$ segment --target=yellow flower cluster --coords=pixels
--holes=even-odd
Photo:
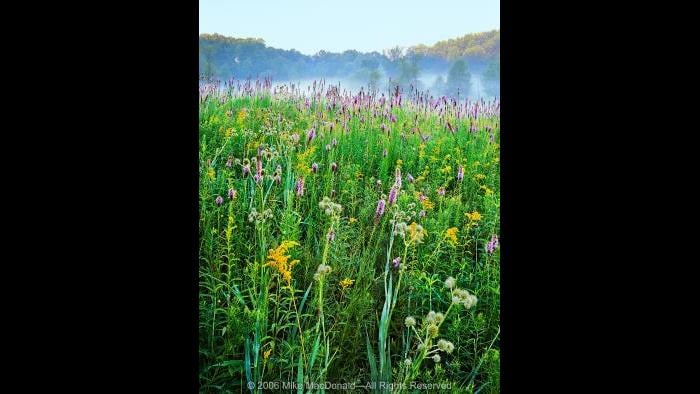
[[[294,260],[289,263],[289,255],[287,255],[288,250],[300,244],[298,242],[285,240],[275,249],[270,249],[269,253],[267,257],[270,260],[264,265],[273,267],[277,269],[282,277],[287,283],[287,285],[291,285],[291,271],[294,266],[299,263],[299,260]]]
[[[347,278],[345,278],[339,282],[339,284],[342,290],[345,290],[354,284],[354,280]]]
[[[210,180],[214,180],[216,176],[215,171],[212,167],[209,167],[207,174]]]
[[[491,189],[484,185],[482,185],[481,184],[480,189],[484,190],[486,196],[491,195],[494,193]]]
[[[427,232],[422,226],[417,224],[416,222],[412,222],[408,227],[410,241],[414,243],[421,243]]]
[[[475,222],[476,222],[480,221],[482,217],[480,213],[477,211],[475,211],[471,213],[468,212],[464,215],[468,217],[470,221]]]
[[[349,220],[350,225],[352,223],[357,222],[357,218],[353,217],[350,217]]]
[[[458,228],[454,227],[447,229],[445,233],[445,236],[452,245],[455,246],[458,242],[457,238]]]
[[[297,164],[296,168],[297,172],[305,176],[310,176],[311,172],[311,167],[310,158],[316,150],[316,145],[312,145],[302,153],[297,156]]]
[[[429,200],[430,199],[426,197],[425,199],[421,201],[421,204],[424,210],[430,210],[434,208],[434,203]]]
[[[243,122],[247,114],[246,111],[246,109],[244,108],[237,114],[237,118],[236,121],[239,127],[241,127],[243,126]]]

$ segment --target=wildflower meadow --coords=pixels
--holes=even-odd
[[[493,393],[499,391],[500,277],[499,207],[500,203],[499,153],[500,131],[500,102],[496,100],[435,96],[413,89],[362,90],[349,93],[320,79],[309,86],[275,85],[269,80],[230,80],[222,82],[209,80],[200,82],[199,113],[199,380],[201,392],[259,393],[264,392],[422,392]]]

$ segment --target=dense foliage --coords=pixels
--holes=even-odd
[[[444,384],[445,392],[494,393],[499,391],[500,276],[498,243],[500,194],[499,161],[499,101],[461,101],[427,96],[415,90],[407,93],[340,95],[337,88],[319,83],[308,89],[273,88],[268,80],[200,85],[200,123],[199,375],[202,392],[279,392],[307,392],[309,385],[330,382],[356,385],[354,392],[409,392],[417,384]]]

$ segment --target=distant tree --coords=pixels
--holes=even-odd
[[[447,88],[448,94],[455,96],[459,93],[460,96],[464,96],[468,94],[471,88],[471,75],[469,71],[468,66],[465,60],[459,59],[450,68],[447,79]]]
[[[403,48],[399,47],[401,46],[396,46],[387,50],[384,52],[385,56],[389,59],[390,62],[396,62],[402,58],[403,58],[403,52],[404,54]]]
[[[483,80],[485,89],[488,95],[492,96],[499,95],[500,91],[500,62],[491,62],[487,67],[483,74]]]
[[[446,87],[444,78],[440,74],[435,81],[431,89],[434,94],[440,95],[444,93]]]

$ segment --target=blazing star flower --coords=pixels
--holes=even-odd
[[[224,201],[222,197],[221,196],[217,196],[215,200],[215,202],[217,206],[221,206],[222,205]]]
[[[396,203],[397,198],[398,190],[396,186],[393,186],[390,191],[388,198],[388,201],[390,205],[392,205]]]
[[[261,182],[260,181],[264,178],[262,176],[256,173],[253,177],[253,179],[256,184]]]
[[[249,175],[250,173],[250,165],[248,164],[244,164],[242,168],[243,176],[245,177]]]
[[[338,167],[336,163],[334,162],[332,162],[330,167],[332,172],[336,172],[337,171],[337,167]]]
[[[237,192],[235,189],[231,188],[228,191],[228,196],[231,200],[235,199]]]
[[[312,172],[316,173],[318,170],[318,165],[317,163],[313,163],[311,167]]]
[[[492,254],[499,245],[498,242],[498,237],[495,235],[493,235],[491,239],[487,244],[486,249],[487,253]]]
[[[463,166],[459,166],[457,174],[457,180],[462,181],[464,177],[464,168]]]
[[[392,264],[394,268],[399,268],[401,261],[401,257],[397,257],[392,260]]]
[[[299,178],[296,183],[295,187],[297,196],[303,196],[304,192],[304,178]]]
[[[375,220],[378,220],[384,214],[386,202],[384,199],[382,199],[378,201],[378,203],[375,214]]]
[[[308,131],[307,136],[307,143],[311,143],[311,142],[316,136],[316,132],[315,128],[312,128]]]

